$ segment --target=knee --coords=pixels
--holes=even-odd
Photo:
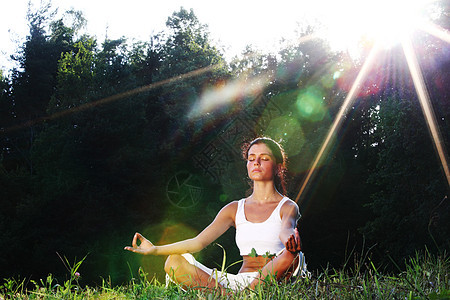
[[[179,268],[182,263],[184,259],[181,255],[177,254],[173,254],[168,256],[165,262],[164,268],[165,272],[169,274],[172,272],[173,272]]]

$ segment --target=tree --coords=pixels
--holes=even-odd
[[[192,135],[193,127],[201,127],[201,124],[193,125],[194,123],[188,121],[186,112],[190,112],[204,90],[229,77],[224,57],[210,42],[207,27],[199,22],[192,9],[189,12],[182,7],[179,12],[175,12],[168,19],[166,23],[168,33],[160,53],[161,61],[159,69],[159,76],[154,79],[159,81],[179,78],[172,83],[166,84],[158,97],[158,101],[163,105],[168,124],[167,128],[173,129],[162,134],[166,136],[176,136],[172,141],[165,141],[169,144],[187,142],[188,137]],[[192,72],[199,72],[194,75],[188,76]],[[152,120],[152,115],[147,117]],[[199,120],[200,124],[205,120]]]
[[[16,114],[19,121],[27,121],[39,118],[45,115],[46,108],[56,85],[56,76],[59,59],[62,53],[70,50],[73,44],[73,37],[75,29],[69,28],[65,26],[62,20],[51,22],[51,20],[57,11],[50,11],[51,6],[48,4],[33,12],[30,7],[27,16],[29,21],[30,33],[22,49],[21,55],[15,58],[20,64],[21,70],[13,70],[13,91],[14,101],[16,108]],[[49,26],[51,34],[47,35],[46,31]]]
[[[74,36],[84,21],[80,13],[72,13],[75,17],[74,27],[68,27],[64,24],[63,19],[52,21],[57,11],[52,11],[49,2],[33,12],[30,5],[27,15],[30,31],[20,53],[13,58],[19,62],[20,68],[12,70],[12,78],[11,101],[13,105],[13,113],[16,127],[23,129],[8,133],[8,140],[11,151],[8,156],[10,168],[25,166],[33,173],[33,163],[30,156],[32,145],[39,131],[42,119],[46,117],[46,109],[56,87],[58,62],[61,53],[72,50]]]
[[[444,175],[440,160],[436,154],[426,120],[421,108],[419,96],[415,94],[415,89],[411,79],[404,75],[410,73],[404,62],[400,61],[403,54],[400,49],[394,49],[390,55],[395,55],[397,63],[394,71],[391,66],[382,71],[389,78],[401,78],[400,74],[404,74],[403,80],[387,82],[374,112],[376,119],[372,127],[373,138],[371,148],[376,154],[375,164],[372,164],[368,181],[376,190],[372,195],[368,204],[374,215],[361,230],[373,243],[377,243],[380,256],[388,262],[387,255],[401,264],[406,257],[426,246],[430,252],[438,252],[448,247],[449,233],[446,224],[450,221],[447,206],[448,184]],[[436,117],[436,122],[442,134],[442,142],[447,149],[450,140],[448,122],[450,112],[448,102],[448,87],[439,83],[447,79],[448,62],[436,64],[442,58],[437,50],[447,46],[443,42],[431,37],[423,35],[417,37],[414,41],[425,82]]]
[[[10,150],[9,147],[8,139],[5,132],[13,123],[14,118],[13,111],[13,103],[11,99],[11,86],[7,78],[3,77],[3,73],[0,69],[0,121],[1,119],[0,128],[0,152],[1,150],[0,158],[0,162],[2,166],[5,158],[3,157],[7,156]]]
[[[99,251],[96,240],[99,235],[108,236],[112,241],[124,227],[124,223],[141,218],[155,218],[157,212],[150,209],[136,211],[136,203],[143,201],[141,197],[148,197],[143,191],[156,175],[150,172],[149,163],[159,164],[157,153],[153,152],[156,143],[149,143],[152,139],[151,132],[147,129],[145,93],[127,95],[128,91],[137,88],[136,72],[139,59],[135,57],[131,59],[124,40],[105,40],[100,49],[95,48],[96,41],[91,38],[83,37],[74,45],[74,50],[63,54],[59,62],[57,90],[47,110],[59,118],[50,119],[34,143],[33,156],[36,167],[36,181],[40,184],[36,192],[40,196],[29,206],[35,206],[52,217],[38,223],[35,214],[29,217],[28,222],[34,225],[34,236],[40,236],[44,231],[49,239],[48,244],[58,248],[67,255],[74,256],[91,252],[89,268],[100,270],[92,273],[107,272],[102,266],[105,256],[99,253],[115,252],[118,245],[110,242],[111,250],[105,248]],[[30,236],[30,248],[36,247],[36,253],[44,257],[38,250],[39,241]],[[60,238],[58,232],[62,229],[72,236],[71,240]],[[57,225],[58,230],[52,230],[50,222]],[[125,275],[121,273],[119,280]]]
[[[425,245],[431,250],[445,245],[445,240],[440,239],[433,242],[433,236],[429,233],[430,225],[438,225],[433,223],[433,213],[439,206],[441,201],[445,194],[445,181],[442,175],[421,111],[412,101],[416,100],[388,98],[380,107],[380,123],[377,128],[377,133],[383,141],[378,150],[379,159],[375,170],[371,173],[370,182],[379,190],[373,194],[370,206],[376,216],[364,226],[363,231],[371,240],[378,241],[381,251],[388,251],[388,255],[400,262],[406,257],[413,254]],[[441,230],[445,230],[445,225],[448,221],[448,214],[440,214]],[[441,236],[447,236],[449,234],[441,231]]]

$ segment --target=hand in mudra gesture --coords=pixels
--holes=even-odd
[[[128,246],[124,248],[126,250],[137,253],[145,255],[153,254],[156,250],[154,245],[152,243],[139,233],[136,233],[133,238],[131,247]],[[138,242],[139,240],[139,244],[138,246]]]
[[[294,229],[294,234],[291,235],[285,245],[286,249],[287,250],[293,254],[296,254],[301,251],[301,242],[299,234],[297,228]]]

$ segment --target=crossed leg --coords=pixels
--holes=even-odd
[[[227,289],[223,287],[220,283],[216,283],[216,279],[204,270],[192,264],[181,255],[174,254],[176,255],[171,255],[167,258],[164,269],[173,281],[181,285],[184,289],[193,288],[202,288],[219,289],[222,294],[223,295],[227,293]],[[254,289],[265,278],[269,275],[275,275],[277,280],[289,277],[298,265],[299,261],[298,256],[293,254],[285,250],[264,266],[257,277],[250,283],[249,288]]]
[[[218,288],[222,293],[226,292],[225,288],[217,282],[210,274],[188,262],[182,255],[175,254],[168,257],[165,263],[164,269],[166,273],[170,276],[172,280],[181,285],[184,289],[191,288],[207,288],[214,289]]]

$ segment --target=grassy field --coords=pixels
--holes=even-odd
[[[77,271],[82,261],[69,268],[70,278],[64,282],[57,282],[51,275],[37,282],[29,280],[4,279],[0,286],[0,299],[168,299],[303,299],[450,299],[450,280],[449,276],[450,262],[449,256],[445,253],[435,257],[426,252],[409,258],[404,269],[395,274],[382,274],[368,258],[355,263],[352,269],[343,268],[339,270],[331,269],[326,269],[319,273],[311,274],[310,278],[295,278],[287,282],[274,282],[270,280],[254,290],[246,290],[222,296],[215,290],[198,289],[185,292],[175,285],[166,286],[154,279],[149,280],[145,274],[141,271],[140,278],[131,280],[128,284],[121,286],[113,286],[105,280],[101,286],[91,287],[82,285],[82,279]]]

